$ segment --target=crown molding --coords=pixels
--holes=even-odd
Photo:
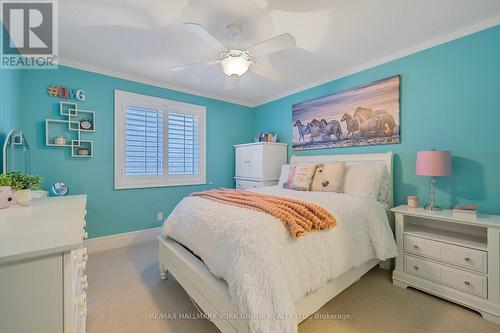
[[[273,101],[310,89],[332,81],[346,77],[363,71],[422,51],[475,33],[495,26],[500,25],[500,16],[496,16],[494,17],[475,24],[435,38],[433,38],[409,48],[396,52],[384,57],[344,70],[336,72],[322,79],[290,90],[284,93],[278,94],[264,99],[258,103],[257,107]]]
[[[67,58],[61,57],[59,61],[61,65],[91,72],[158,87],[177,91],[203,97],[254,108],[279,99],[310,89],[335,80],[402,58],[419,52],[466,36],[495,26],[500,25],[500,16],[496,16],[464,28],[433,38],[409,48],[396,52],[384,57],[344,70],[335,72],[321,79],[281,93],[253,102],[225,97],[214,94],[210,94],[199,90],[190,89],[165,82],[149,79],[145,77],[112,70],[101,67],[86,64]]]
[[[130,74],[128,73],[106,69],[100,66],[96,66],[87,64],[64,57],[59,57],[59,65],[60,65],[77,69],[103,75],[126,80],[167,89],[198,96],[240,105],[248,107],[255,107],[257,104],[246,101],[219,96],[215,94],[211,94],[198,90],[190,89],[160,81],[149,79],[142,76]]]

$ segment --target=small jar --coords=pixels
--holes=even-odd
[[[89,154],[89,150],[86,148],[80,148],[78,151],[79,155],[84,156],[88,156]]]
[[[416,196],[408,196],[407,201],[408,199],[408,207],[411,208],[418,208],[419,206],[418,201],[418,197]]]
[[[60,136],[59,137],[55,137],[54,140],[54,144],[59,145],[66,145],[67,139],[66,141],[66,137]]]

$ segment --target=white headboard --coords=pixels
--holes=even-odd
[[[316,163],[327,162],[346,162],[346,164],[373,163],[380,163],[385,165],[389,176],[389,200],[388,202],[390,206],[389,208],[392,208],[394,203],[393,200],[393,152],[388,152],[386,153],[360,154],[332,155],[319,155],[299,156],[295,155],[291,157],[290,163],[312,162]]]

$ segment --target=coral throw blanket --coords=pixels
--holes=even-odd
[[[207,191],[191,193],[191,195],[205,198],[222,203],[228,204],[268,213],[283,223],[290,233],[292,237],[297,238],[312,230],[319,230],[336,226],[336,219],[325,209],[315,204],[305,202],[297,200],[262,194],[244,190],[224,189],[216,189]]]

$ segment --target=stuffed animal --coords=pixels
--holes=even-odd
[[[14,196],[11,187],[6,186],[2,186],[1,188],[0,186],[0,209],[4,208],[8,208],[14,204]]]

